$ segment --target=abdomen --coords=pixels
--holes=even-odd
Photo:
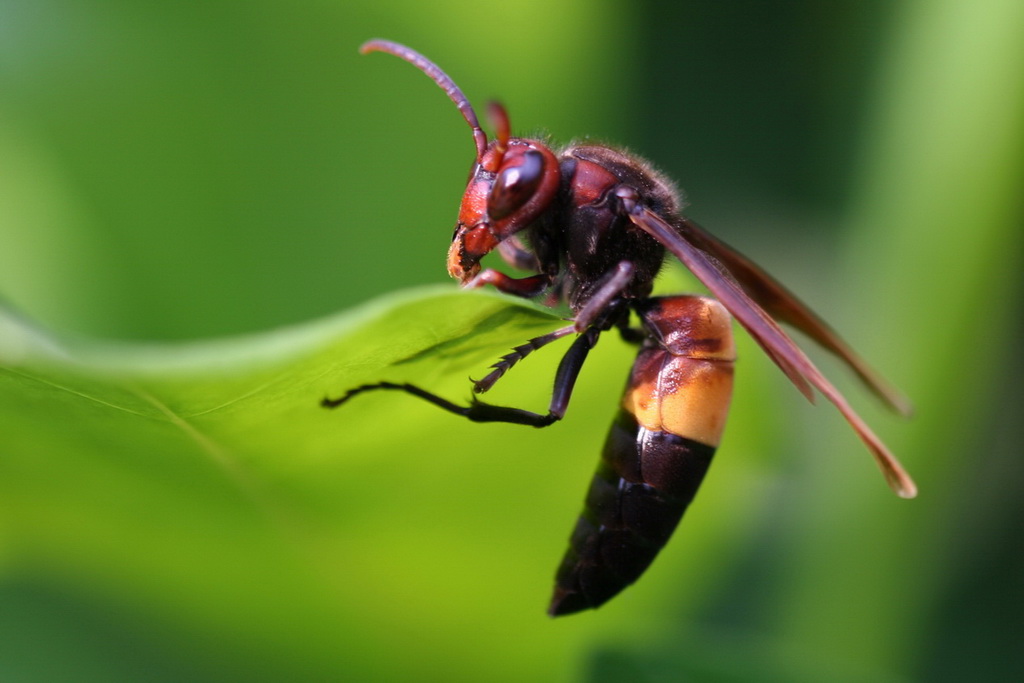
[[[734,353],[728,317],[713,300],[696,297],[675,297],[665,300],[656,300],[643,319],[657,338],[663,339],[660,328],[688,323],[688,332],[703,343],[700,352],[680,356],[653,342],[640,352],[626,387],[621,408],[611,427],[567,552],[556,575],[556,586],[549,613],[556,616],[598,607],[641,576],[670,537],[696,493],[708,469],[722,433],[730,401]],[[707,353],[708,340],[718,340],[717,350]]]

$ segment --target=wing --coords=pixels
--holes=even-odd
[[[901,497],[910,498],[916,496],[916,486],[895,457],[847,402],[845,398],[822,374],[804,353],[761,306],[758,299],[767,303],[770,309],[786,308],[780,302],[796,302],[795,310],[811,313],[784,289],[746,259],[727,248],[719,261],[722,243],[707,239],[707,233],[687,223],[680,232],[648,208],[635,204],[628,215],[634,224],[652,236],[681,261],[722,303],[772,359],[805,395],[811,398],[808,383],[816,388],[834,404],[872,453],[891,488]],[[744,279],[749,283],[767,282],[778,289],[768,288],[755,299],[741,284]],[[737,265],[738,275],[731,270],[730,265]]]
[[[835,331],[792,293],[753,262],[733,248],[688,219],[683,218],[678,228],[686,240],[717,259],[750,297],[775,319],[795,327],[845,362],[868,387],[891,409],[906,417],[912,413],[912,405],[906,397],[882,378],[840,338]]]

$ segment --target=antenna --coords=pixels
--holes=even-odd
[[[477,163],[481,161],[487,146],[487,138],[470,103],[462,91],[446,73],[431,61],[416,51],[404,45],[391,41],[379,39],[375,39],[366,42],[359,48],[360,54],[367,54],[371,52],[384,52],[398,57],[410,63],[422,71],[444,90],[449,97],[456,105],[472,129],[477,151]]]

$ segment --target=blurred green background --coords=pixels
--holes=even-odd
[[[71,345],[127,358],[162,387],[173,385],[173,365],[199,339],[233,337],[201,349],[186,379],[192,401],[217,393],[212,377],[276,328],[334,330],[323,318],[399,289],[447,281],[443,261],[473,148],[467,127],[435,84],[394,57],[356,54],[361,41],[381,36],[412,45],[445,68],[480,109],[490,97],[507,104],[515,132],[619,143],[652,160],[686,190],[690,215],[767,267],[829,319],[876,367],[914,398],[918,415],[906,423],[883,414],[849,380],[840,382],[915,476],[922,494],[913,502],[895,500],[834,410],[808,407],[744,337],[735,409],[716,465],[676,537],[642,581],[598,612],[552,621],[544,616],[545,599],[632,354],[611,338],[593,354],[566,422],[544,431],[467,424],[391,397],[375,397],[324,420],[314,405],[324,391],[352,385],[348,375],[330,375],[281,413],[268,403],[242,421],[268,442],[233,454],[240,478],[224,483],[185,446],[134,433],[71,405],[32,402],[15,359],[1,366],[0,461],[0,680],[176,680],[939,681],[1024,679],[1018,636],[1024,629],[1024,467],[1021,460],[1021,222],[1024,204],[1024,4],[1016,0],[569,2],[176,2],[0,0],[0,297]],[[556,352],[511,374],[501,401],[543,406]],[[496,339],[463,370],[419,375],[454,397],[510,342]],[[398,344],[403,327],[355,321],[363,346]],[[431,317],[411,313],[412,340],[427,342]],[[65,423],[89,431],[90,442],[58,436]],[[277,430],[285,413],[310,431]],[[372,368],[350,371],[355,381],[381,379]],[[117,501],[102,519],[91,515],[98,501]],[[231,484],[258,481],[253,497]]]

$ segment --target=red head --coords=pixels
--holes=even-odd
[[[458,219],[448,257],[448,272],[465,284],[480,270],[480,259],[495,248],[500,242],[530,225],[551,203],[560,185],[560,173],[557,159],[547,147],[538,141],[510,137],[510,126],[506,112],[498,103],[491,103],[488,112],[495,130],[495,140],[489,142],[469,101],[455,83],[435,64],[410,48],[390,41],[372,39],[360,47],[362,53],[381,51],[400,57],[423,71],[442,88],[456,105],[472,129],[476,148],[476,158],[469,182],[461,203]]]

